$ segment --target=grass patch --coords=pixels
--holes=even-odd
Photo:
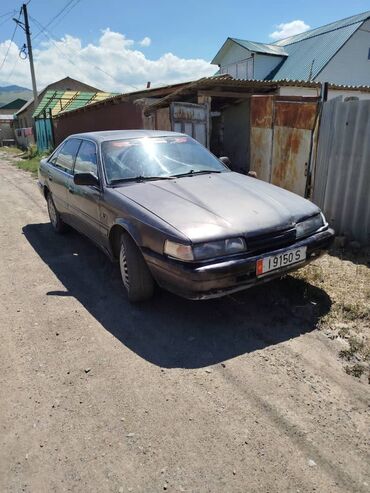
[[[3,151],[7,152],[8,154],[13,155],[20,154],[22,151],[18,148],[16,147],[2,146],[0,149]]]
[[[10,163],[14,165],[18,168],[26,171],[31,173],[35,176],[37,175],[39,164],[41,159],[48,155],[50,153],[38,153],[36,145],[31,145],[24,151],[21,150],[15,147],[4,147],[0,148],[2,150],[6,152],[8,158]]]
[[[340,256],[333,250],[313,263],[295,273],[294,276],[304,280],[311,286],[322,289],[329,295],[332,304],[329,312],[320,319],[318,326],[330,339],[340,341],[339,356],[343,362],[344,371],[348,374],[360,379],[367,375],[370,380],[370,287],[369,250],[365,248],[355,253],[349,250],[344,249]]]
[[[356,337],[351,335],[348,339],[348,343],[349,347],[347,349],[341,350],[339,354],[341,358],[345,359],[350,362],[352,358],[356,356],[357,353],[361,355],[364,351],[364,346],[365,348],[364,342],[360,340]]]
[[[345,368],[345,372],[349,375],[351,375],[357,378],[361,378],[361,376],[365,373],[366,369],[364,366],[358,363],[357,363],[353,365],[347,365]],[[370,372],[368,378],[369,380],[369,384],[370,382]]]
[[[369,310],[362,304],[358,302],[354,303],[350,303],[348,304],[346,303],[342,305],[343,317],[344,318],[351,321],[354,321],[358,319],[364,319],[370,316]]]
[[[21,159],[15,162],[15,165],[20,169],[30,172],[34,175],[37,175],[39,165],[40,161],[42,158],[42,156],[38,156],[28,159]]]

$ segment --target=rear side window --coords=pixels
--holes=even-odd
[[[75,163],[74,173],[92,173],[96,176],[98,176],[97,169],[97,160],[96,147],[94,143],[89,141],[83,140],[81,145],[78,151]]]
[[[61,148],[56,156],[53,156],[52,163],[58,168],[68,173],[72,174],[72,171],[76,156],[78,150],[80,145],[81,141],[80,139],[69,139]]]

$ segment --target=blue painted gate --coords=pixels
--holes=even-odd
[[[54,140],[53,135],[52,120],[49,118],[41,118],[35,120],[37,149],[41,152],[54,148]]]

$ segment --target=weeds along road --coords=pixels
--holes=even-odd
[[[117,269],[89,242],[74,232],[57,237],[49,226],[45,203],[32,177],[8,164],[2,155],[0,165],[0,325],[1,331],[0,492],[160,492],[166,490],[172,492],[369,492],[368,415],[368,387],[345,373],[335,343],[315,328],[319,318],[330,310],[331,300],[325,292],[291,277],[224,299],[193,303],[160,291],[150,303],[132,306],[126,301]]]

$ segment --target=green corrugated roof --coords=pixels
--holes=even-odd
[[[32,117],[43,117],[45,111],[46,113],[46,117],[50,117],[50,112],[53,117],[60,113],[83,107],[94,102],[103,100],[115,95],[117,93],[97,92],[67,91],[47,91],[43,98],[34,112]]]

